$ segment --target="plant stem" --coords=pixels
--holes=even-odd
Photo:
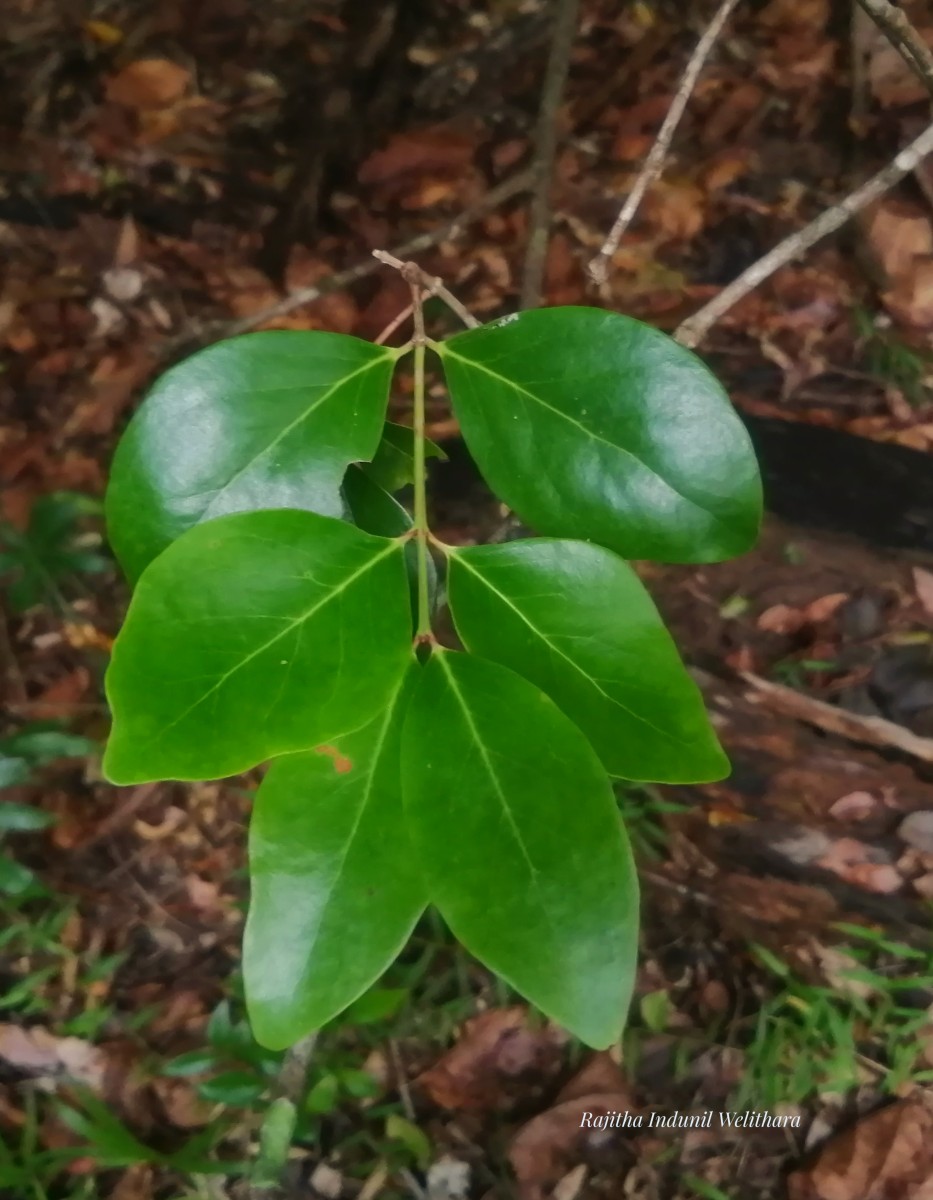
[[[425,368],[426,340],[422,299],[422,282],[416,268],[410,271],[403,268],[402,273],[412,290],[414,377],[414,402],[413,421],[414,443],[413,465],[414,483],[414,533],[417,543],[417,572],[418,576],[416,642],[432,642],[428,568],[428,541],[429,535],[426,496],[425,425]]]

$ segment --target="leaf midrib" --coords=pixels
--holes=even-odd
[[[259,450],[224,483],[215,490],[212,498],[202,511],[201,518],[208,514],[222,496],[234,486],[240,478],[253,468],[259,460],[270,452],[299,426],[307,420],[341,388],[359,375],[389,360],[390,354],[383,354],[371,359],[339,379],[329,387],[308,407],[279,432],[269,443]],[[308,385],[295,384],[293,388],[263,389],[264,393],[273,390],[301,390]]]
[[[390,729],[401,695],[405,683],[404,676],[389,705],[372,753],[369,772],[362,797],[351,829],[348,834],[340,860],[326,896],[321,905],[320,916],[310,943],[308,947],[307,958],[310,963],[314,949],[321,941],[323,936],[322,932],[334,895],[337,890],[347,862],[349,854],[373,795],[375,779],[381,756],[384,752]],[[305,872],[295,872],[294,875],[301,875]],[[307,969],[302,978],[307,978]]]
[[[602,688],[595,678],[550,640],[546,633],[541,629],[513,602],[509,596],[498,589],[461,554],[452,555],[454,562],[463,565],[495,595],[503,602],[555,653],[569,664],[602,696],[611,704],[619,708],[635,720],[675,745],[683,744],[671,734],[629,708]]]
[[[722,516],[681,491],[667,480],[659,471],[628,448],[610,440],[590,428],[573,416],[549,403],[541,396],[529,390],[514,380],[502,375],[485,364],[457,353],[444,343],[440,348],[441,357],[449,355],[468,365],[481,371],[563,419],[577,428],[590,439],[601,443],[628,458],[651,474],[671,492],[721,525],[727,526],[727,521]]]
[[[437,651],[437,658],[462,711],[469,731],[477,747],[505,817],[528,868],[532,884],[538,897],[540,908],[556,944],[560,944],[556,927],[540,885],[539,872],[529,854],[520,830],[511,811],[498,776],[491,761],[470,709],[446,661],[444,652]]]
[[[268,650],[280,640],[288,635],[293,629],[309,620],[336,597],[342,594],[358,579],[380,562],[400,549],[400,543],[394,539],[388,547],[356,570],[339,585],[331,589],[326,595],[297,617],[272,638],[252,651],[231,668],[209,689],[150,740],[147,744],[151,744],[163,737],[226,684],[229,679],[254,659]]]

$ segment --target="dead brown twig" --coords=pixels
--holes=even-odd
[[[333,292],[349,286],[379,271],[379,263],[372,258],[367,258],[347,270],[339,272],[311,286],[294,291],[272,305],[241,319],[226,323],[211,332],[210,340],[232,337],[255,329],[269,321],[288,314]],[[455,236],[463,229],[530,187],[532,182],[532,171],[524,170],[490,189],[475,205],[433,230],[420,234],[394,249],[391,254],[398,259],[407,259],[437,245],[446,239]]]
[[[895,749],[923,762],[933,763],[933,739],[922,737],[900,725],[883,718],[855,714],[806,695],[784,685],[774,683],[749,672],[742,672],[740,677],[754,689],[756,699],[781,713],[852,741],[877,747]]]
[[[933,95],[933,53],[913,26],[903,11],[888,0],[855,0],[858,4],[871,18],[901,55],[911,69],[925,85],[928,91]]]
[[[933,153],[933,123],[912,142],[897,154],[891,162],[859,188],[822,213],[807,225],[779,243],[768,253],[752,265],[705,306],[679,326],[674,336],[681,345],[692,348],[699,344],[716,322],[728,311],[780,268],[841,227],[852,218],[886,193],[915,169],[927,155]]]
[[[549,58],[541,98],[532,158],[534,189],[529,217],[529,234],[527,243],[520,303],[522,309],[537,307],[541,302],[551,220],[551,196],[554,162],[558,141],[557,118],[569,67],[570,56],[579,19],[579,0],[554,0],[556,11]]]
[[[460,319],[467,328],[476,328],[481,324],[450,291],[439,277],[431,276],[413,262],[406,262],[396,254],[376,249],[372,253],[373,257],[381,263],[400,271],[414,286],[419,286],[426,294],[438,296]],[[411,312],[415,307],[414,300],[405,312]]]
[[[599,252],[589,263],[590,274],[596,286],[603,287],[607,283],[609,266],[624,233],[633,220],[648,189],[661,174],[674,136],[703,67],[722,31],[738,0],[723,0],[698,42],[679,83],[672,103],[636,180]]]

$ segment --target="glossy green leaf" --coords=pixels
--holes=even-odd
[[[249,1012],[256,1039],[272,1049],[284,1048],[323,1025],[357,999],[390,966],[426,905],[425,886],[413,857],[402,810],[399,755],[400,733],[411,683],[401,686],[389,706],[366,726],[312,752],[287,756],[274,762],[258,791],[250,828],[251,906],[244,939],[244,978]],[[421,670],[413,664],[408,679],[413,680]]]
[[[627,557],[679,562],[715,561],[747,551],[755,540],[761,516],[761,483],[749,436],[719,383],[699,358],[656,329],[619,314],[595,309],[571,307],[531,310],[455,336],[439,346],[452,401],[466,442],[488,484],[524,521],[543,534],[593,540]]]
[[[344,335],[317,331],[270,331],[250,334],[212,345],[171,369],[159,379],[132,420],[117,449],[106,499],[108,534],[118,558],[132,581],[174,539],[197,523],[227,514],[264,509],[295,508],[332,516],[341,516],[340,485],[349,462],[371,459],[380,443],[390,380],[399,352]]]
[[[350,517],[357,526],[365,532],[384,537],[399,537],[412,528],[412,520],[410,514],[392,495],[376,482],[358,465],[353,465],[347,471],[343,484],[343,495]]]
[[[308,749],[358,728],[390,702],[410,658],[411,614],[401,542],[372,537],[341,521],[293,509],[232,515],[194,527],[170,546],[143,572],[115,647],[105,683],[114,721],[102,768],[110,781],[125,784],[161,779],[209,779],[239,773],[280,754]]]
[[[411,427],[388,422],[384,426],[382,438],[372,461],[363,464],[362,469],[376,484],[389,493],[394,493],[413,481],[414,477],[414,435]],[[425,439],[425,457],[446,460],[446,454],[438,445],[429,439]]]
[[[448,583],[450,608],[460,637],[470,651],[519,672],[549,695],[587,736],[611,775],[638,781],[697,782],[722,779],[730,766],[710,725],[699,690],[687,672],[653,602],[634,570],[609,550],[585,542],[539,539],[451,550]]]
[[[584,736],[547,696],[525,680],[498,665],[466,655],[435,650],[412,699],[403,735],[402,764],[403,791],[410,832],[427,879],[430,897],[465,947],[547,1014],[592,1046],[608,1047],[621,1033],[632,989],[637,945],[637,883],[631,854],[606,773]]]
[[[359,465],[353,465],[348,470],[344,480],[343,493],[349,515],[355,524],[365,532],[381,537],[399,537],[411,530],[413,523],[410,514],[397,500],[380,486]],[[413,611],[417,609],[418,548],[413,539],[406,543],[405,552]],[[429,602],[432,612],[436,604],[437,586],[437,570],[433,559],[429,556],[427,565]]]

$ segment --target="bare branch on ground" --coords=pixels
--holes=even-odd
[[[933,762],[933,739],[920,736],[901,725],[880,717],[866,716],[850,712],[804,694],[784,685],[774,683],[752,673],[742,672],[740,677],[754,689],[756,698],[776,711],[851,741],[883,748],[893,748],[911,757],[927,763]]]
[[[859,188],[835,205],[825,210],[811,222],[779,243],[767,254],[753,264],[700,310],[681,324],[673,335],[680,344],[692,348],[699,344],[717,321],[727,312],[780,268],[844,225],[852,218],[882,196],[916,168],[925,157],[933,152],[933,123],[897,155],[890,163]]]
[[[873,20],[912,70],[921,80],[933,96],[933,53],[902,10],[887,0],[855,0],[859,5]]]
[[[589,269],[593,281],[600,287],[606,285],[610,261],[618,248],[622,237],[634,218],[646,192],[661,174],[674,136],[703,67],[738,0],[723,0],[697,44],[680,81],[670,108],[637,178],[619,213],[611,230],[599,252],[590,262]]]
[[[286,315],[333,292],[349,286],[379,271],[379,263],[370,257],[311,286],[294,291],[276,303],[236,321],[225,323],[211,331],[210,340],[218,340],[251,331],[273,319]],[[524,170],[493,187],[474,205],[438,227],[415,237],[393,249],[392,254],[399,259],[405,259],[429,249],[450,238],[515,196],[527,190],[532,184],[532,171]]]
[[[568,72],[570,56],[579,20],[579,0],[554,0],[556,11],[549,58],[542,91],[532,159],[534,189],[529,216],[529,227],[520,303],[520,309],[536,308],[541,302],[551,221],[551,197],[554,162],[558,140],[557,119]]]

